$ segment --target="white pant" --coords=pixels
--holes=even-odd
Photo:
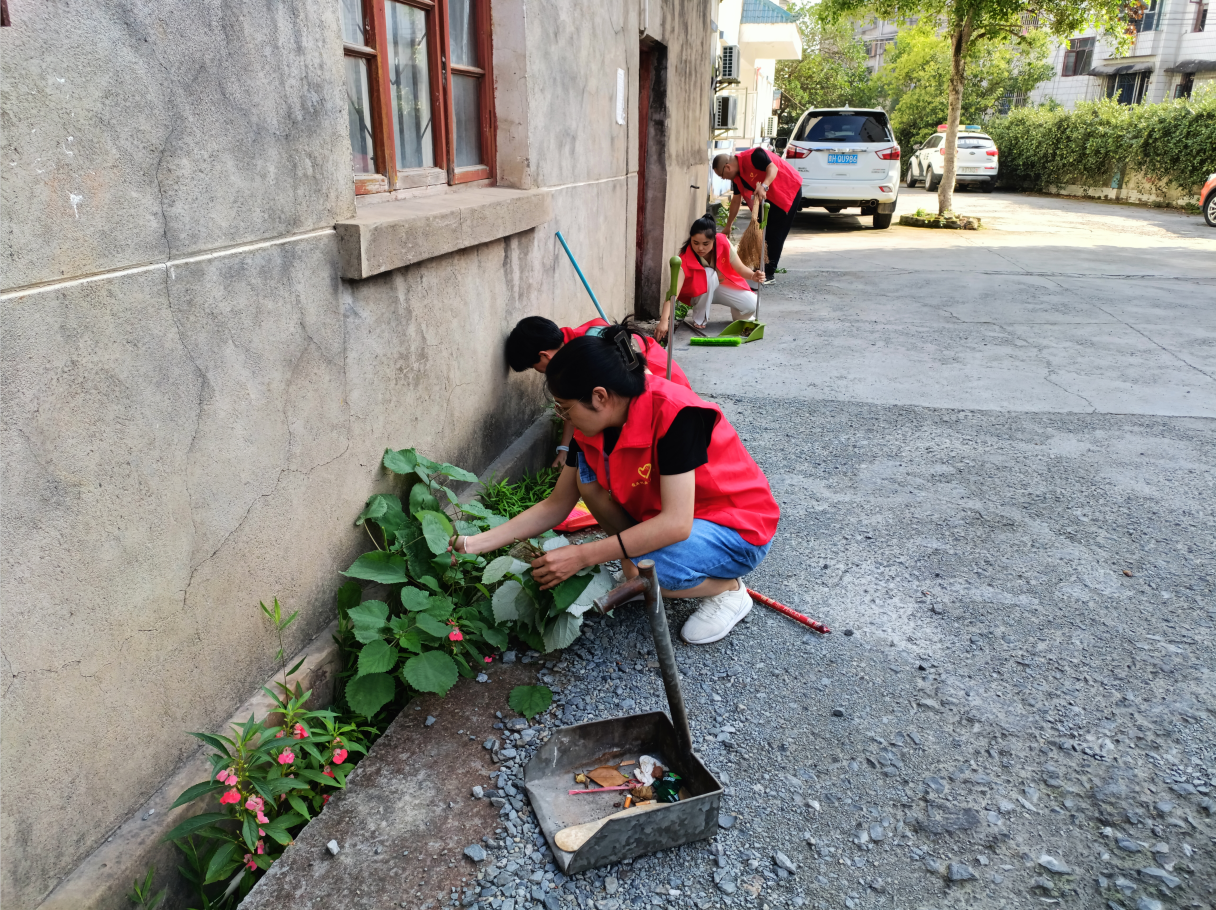
[[[748,319],[757,311],[757,296],[754,291],[725,286],[720,283],[717,272],[707,268],[705,272],[707,283],[707,292],[693,299],[691,303],[689,315],[699,327],[708,323],[709,309],[711,303],[730,307],[733,320]]]

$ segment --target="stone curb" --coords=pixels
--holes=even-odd
[[[162,842],[163,836],[184,819],[201,811],[197,803],[170,809],[181,792],[207,778],[210,767],[201,748],[166,779],[155,793],[53,889],[37,910],[127,910],[130,905],[126,897],[136,879],[142,880],[151,864],[157,866],[156,890],[168,884],[170,889],[164,907],[185,906],[186,895],[176,870],[179,860],[174,846]],[[480,474],[483,482],[493,478],[516,480],[525,472],[547,464],[552,452],[554,432],[552,418],[547,409]],[[333,680],[340,670],[338,649],[333,640],[338,628],[336,619],[287,663],[289,667],[303,659],[305,663],[291,679],[314,691],[308,707],[319,708],[333,703]],[[227,733],[231,724],[244,722],[252,714],[260,718],[272,712],[273,702],[260,688],[217,732]],[[481,485],[472,483],[456,488],[462,502],[471,501]],[[276,676],[264,683],[272,690]]]

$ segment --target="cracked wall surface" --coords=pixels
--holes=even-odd
[[[359,282],[340,281],[334,223],[354,213],[338,12],[329,0],[136,4],[117,0],[10,0],[14,26],[0,32],[4,157],[0,352],[3,545],[0,549],[0,666],[4,719],[0,756],[7,794],[0,820],[0,902],[32,908],[195,750],[186,730],[215,730],[271,672],[276,645],[256,604],[276,596],[299,615],[283,647],[297,650],[331,620],[339,574],[367,544],[352,523],[369,494],[390,488],[379,461],[385,447],[415,446],[432,457],[481,470],[526,429],[543,407],[540,376],[508,372],[502,341],[519,317],[540,313],[568,326],[594,317],[594,309],[553,234],[561,229],[608,314],[616,319],[632,309],[636,209],[638,2],[495,0],[505,61],[494,82],[501,109],[521,118],[512,148],[527,186],[552,192],[552,222]],[[680,110],[670,160],[692,172],[705,164],[696,139],[708,101]],[[709,32],[678,55],[679,98],[700,97]],[[668,196],[668,246],[681,242],[690,198],[679,177]],[[701,0],[654,2],[651,18],[682,15],[701,20]],[[615,123],[616,68],[628,71],[627,123]]]

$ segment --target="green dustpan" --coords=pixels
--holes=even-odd
[[[737,320],[730,323],[717,337],[742,336],[744,343],[760,340],[764,337],[765,324],[758,321],[760,297],[760,287],[757,287],[757,305],[755,315],[755,320]],[[762,230],[766,227],[769,207],[769,203],[765,201],[760,226]],[[765,243],[762,247],[762,264],[767,262],[767,252]]]
[[[730,323],[717,337],[736,336],[742,336],[744,343],[760,340],[764,337],[765,324],[753,321],[743,320],[737,320]]]

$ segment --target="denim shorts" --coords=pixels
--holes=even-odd
[[[688,538],[639,557],[653,560],[661,587],[670,591],[684,590],[695,587],[708,578],[730,579],[744,576],[758,567],[771,547],[771,542],[757,546],[745,541],[738,531],[706,520],[694,518],[692,530]]]
[[[669,591],[684,590],[697,586],[708,578],[738,578],[752,571],[762,562],[771,546],[771,542],[759,546],[748,543],[736,530],[706,520],[694,518],[692,530],[688,538],[634,559],[650,559],[654,561],[661,587]],[[587,463],[581,451],[577,455],[580,482],[586,484],[597,482],[597,476]]]

